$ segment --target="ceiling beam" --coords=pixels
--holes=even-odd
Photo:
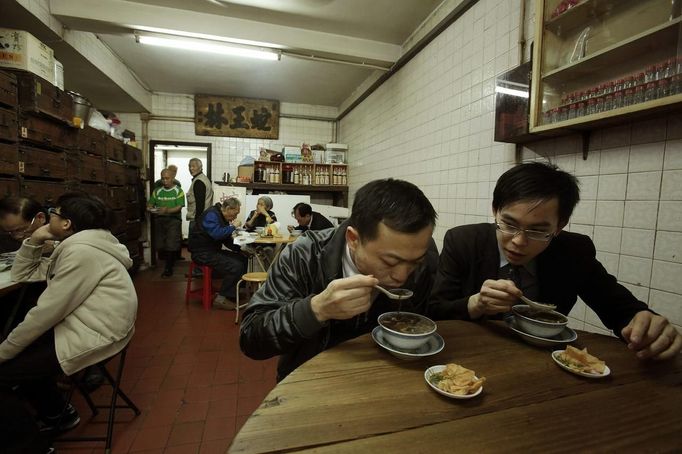
[[[140,26],[152,27],[277,44],[289,50],[297,50],[315,55],[319,53],[347,56],[353,59],[395,62],[401,57],[401,46],[393,44],[341,35],[229,17],[118,0],[50,0],[50,12],[68,26],[84,30],[88,21],[93,29],[85,30],[97,33],[98,24],[104,27],[99,33],[104,33],[107,26],[113,25],[130,29]]]

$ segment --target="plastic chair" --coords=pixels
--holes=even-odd
[[[240,309],[247,306],[249,302],[240,305],[240,296],[239,291],[241,282],[246,282],[249,287],[254,283],[258,284],[259,289],[267,279],[267,272],[249,272],[243,275],[236,285],[236,309],[235,324],[239,324],[239,319]]]
[[[74,390],[78,389],[83,396],[91,410],[93,417],[97,415],[100,408],[109,408],[106,436],[93,436],[61,437],[56,439],[55,442],[82,442],[105,441],[105,454],[110,454],[113,437],[113,428],[115,420],[116,409],[121,408],[127,408],[133,411],[136,417],[141,414],[140,410],[124,392],[120,389],[120,385],[127,351],[127,345],[123,350],[115,355],[95,365],[99,370],[106,381],[112,388],[111,402],[107,405],[96,405],[93,401],[88,390],[82,380],[84,373],[79,373],[70,377],[72,386],[68,394],[67,403],[71,400]],[[120,355],[119,362],[115,378],[110,374],[105,365],[116,355]],[[117,402],[119,398],[125,402],[125,405],[119,405]]]
[[[212,267],[205,265],[198,265],[193,260],[190,264],[188,274],[185,298],[186,305],[189,304],[190,297],[197,297],[201,298],[203,308],[208,311],[212,306],[214,291],[212,279]],[[195,269],[201,269],[203,276],[202,286],[192,290],[192,281],[194,278],[193,273]]]

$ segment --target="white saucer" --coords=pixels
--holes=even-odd
[[[382,327],[378,326],[373,329],[371,334],[374,341],[382,348],[386,350],[394,356],[400,359],[407,360],[412,360],[430,356],[438,353],[443,350],[445,344],[443,338],[437,333],[432,334],[426,344],[417,349],[411,350],[400,349],[393,346],[384,339]]]
[[[556,336],[548,338],[545,338],[529,334],[521,330],[516,323],[514,315],[509,317],[505,318],[505,323],[526,342],[532,345],[543,347],[556,347],[574,342],[577,338],[577,333],[567,326],[561,333]]]
[[[590,378],[602,378],[610,375],[610,368],[606,364],[603,374],[596,374],[575,370],[569,367],[559,360],[557,356],[566,350],[556,350],[551,353],[552,358],[557,365],[566,370],[577,375]]]
[[[483,385],[475,392],[471,394],[463,395],[458,395],[447,392],[441,389],[435,384],[431,380],[432,375],[436,373],[442,372],[446,367],[445,365],[438,365],[429,367],[425,372],[424,375],[425,380],[430,387],[438,393],[447,397],[455,399],[469,399],[478,396],[483,390]],[[473,376],[477,379],[479,377]]]

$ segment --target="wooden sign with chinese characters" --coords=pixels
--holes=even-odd
[[[225,136],[247,138],[278,139],[279,129],[279,101],[206,95],[195,95],[195,133],[198,135]]]

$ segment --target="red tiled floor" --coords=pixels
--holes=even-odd
[[[234,312],[213,310],[205,312],[198,301],[192,301],[186,306],[184,302],[185,271],[179,264],[173,277],[161,280],[156,270],[142,271],[134,280],[139,298],[139,309],[135,336],[130,345],[122,383],[123,389],[142,411],[142,415],[134,419],[129,410],[118,410],[114,432],[113,453],[127,453],[206,454],[225,453],[238,430],[275,384],[276,360],[254,361],[242,356],[238,344],[238,326],[234,324]],[[85,433],[103,434],[105,427],[103,415],[92,419],[86,405],[81,398],[74,402],[84,421],[72,434]],[[87,454],[104,452],[103,443],[58,443],[59,454]],[[97,391],[98,400],[107,401],[109,393]]]

